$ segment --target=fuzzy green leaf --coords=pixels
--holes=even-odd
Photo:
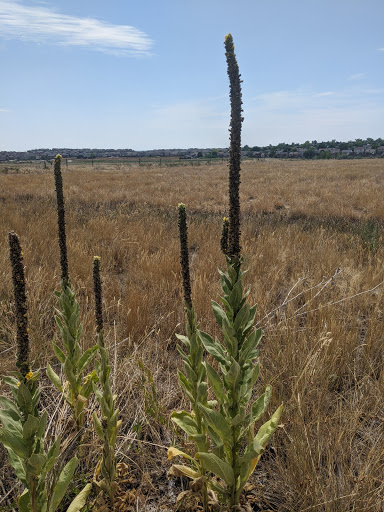
[[[49,508],[49,512],[55,512],[62,500],[70,484],[77,465],[79,460],[74,456],[66,465],[62,471],[54,488],[52,497]]]
[[[185,432],[189,435],[194,435],[199,434],[198,430],[197,425],[194,419],[190,414],[185,411],[178,412],[173,412],[171,416],[171,420],[175,423]]]
[[[80,375],[90,363],[95,356],[97,352],[97,345],[93,347],[86,350],[81,357],[79,361],[77,366],[78,370],[77,370]]]
[[[211,300],[211,304],[214,315],[219,326],[222,327],[223,320],[226,316],[226,314],[225,312],[217,302],[213,300]]]
[[[266,388],[264,393],[252,404],[251,417],[250,419],[251,423],[258,421],[261,417],[265,411],[268,406],[271,396],[272,389],[270,385],[269,384]]]
[[[93,422],[95,430],[100,439],[104,441],[104,434],[103,430],[102,425],[98,417],[96,412],[94,411],[92,415]]]
[[[200,337],[206,351],[211,355],[220,363],[225,365],[227,363],[227,359],[224,351],[222,347],[219,343],[213,341],[212,337],[206,333],[202,331],[197,331]]]
[[[263,424],[260,428],[256,436],[255,435],[255,440],[264,448],[267,444],[270,439],[277,428],[278,424],[282,411],[283,405],[281,405],[275,412],[270,419],[270,420]]]
[[[206,407],[199,403],[198,405],[201,411],[206,422],[219,436],[222,440],[224,444],[231,447],[233,442],[232,437],[231,430],[226,420],[222,414],[218,411],[210,409]]]
[[[67,510],[67,512],[79,512],[85,505],[88,497],[92,489],[92,485],[93,484],[89,483],[80,492],[74,499]]]
[[[224,480],[227,485],[231,487],[235,485],[235,480],[234,473],[232,468],[229,464],[212,453],[205,453],[199,452],[196,454],[196,458],[202,461],[205,469],[213,473],[220,478]]]
[[[61,364],[64,364],[66,358],[64,353],[55,342],[52,343],[54,351]]]
[[[4,428],[0,428],[0,441],[5,447],[13,450],[17,455],[23,459],[26,459],[28,456],[27,448],[21,438],[10,431],[5,430]]]
[[[30,502],[30,498],[28,489],[25,489],[18,499],[18,505],[20,512],[30,512],[30,508],[29,506]]]
[[[217,372],[208,364],[210,363],[205,362],[205,364],[207,372],[208,379],[213,391],[217,398],[220,402],[225,402],[226,392],[223,385],[222,381],[219,376]]]
[[[27,421],[24,423],[23,428],[23,438],[26,442],[30,439],[33,438],[39,428],[40,424],[39,418],[35,417],[31,415],[28,415]]]
[[[62,383],[60,378],[54,371],[49,363],[47,363],[47,366],[46,371],[47,375],[50,380],[59,391],[62,392],[63,390]]]

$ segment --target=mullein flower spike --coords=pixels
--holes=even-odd
[[[225,45],[227,65],[227,71],[230,83],[230,97],[231,109],[230,134],[229,165],[229,228],[228,255],[234,262],[239,260],[241,251],[240,240],[240,198],[239,194],[240,178],[241,154],[241,128],[243,119],[242,114],[242,102],[241,83],[239,69],[234,51],[234,47],[232,35],[228,34],[225,38]]]
[[[68,262],[67,254],[66,233],[64,200],[63,189],[63,183],[61,169],[62,156],[58,154],[55,159],[54,170],[55,184],[57,200],[58,226],[59,245],[60,251],[61,277],[64,287],[69,284]]]
[[[188,237],[186,217],[186,206],[181,202],[178,206],[178,220],[180,243],[180,260],[183,284],[184,298],[185,303],[186,307],[190,309],[192,308],[191,290],[190,272],[189,265],[188,242]]]
[[[100,274],[100,257],[95,256],[93,262],[93,278],[94,284],[95,306],[95,313],[97,329],[98,333],[103,330],[103,325],[102,302],[102,284]]]
[[[23,259],[23,255],[18,237],[16,233],[10,231],[9,235],[10,257],[12,268],[12,276],[16,308],[17,330],[17,360],[16,364],[25,379],[30,374],[29,363],[29,344],[27,308],[24,271]]]

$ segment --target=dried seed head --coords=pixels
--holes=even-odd
[[[178,206],[178,224],[179,228],[180,248],[180,260],[183,284],[183,288],[184,296],[185,303],[188,308],[192,308],[191,289],[188,248],[188,237],[186,215],[186,206],[181,202]]]
[[[239,69],[234,51],[234,47],[232,35],[228,34],[225,38],[225,45],[227,65],[227,71],[230,83],[230,97],[231,109],[230,134],[229,165],[229,223],[228,246],[228,256],[235,261],[239,260],[241,251],[240,240],[240,198],[239,194],[240,178],[241,154],[241,128],[243,119],[242,114],[242,102],[241,83]]]
[[[29,365],[29,336],[26,295],[23,259],[19,239],[16,233],[10,231],[9,235],[10,257],[12,269],[12,276],[16,309],[17,333],[17,360],[16,364],[23,376],[25,377],[30,374]]]
[[[60,254],[61,276],[64,286],[67,286],[69,282],[68,263],[67,253],[66,234],[65,215],[65,211],[63,189],[63,183],[61,169],[62,156],[58,154],[55,159],[54,170],[55,184],[57,200],[58,228],[58,233]]]
[[[95,256],[93,260],[93,277],[94,285],[95,307],[95,313],[97,328],[98,333],[103,330],[103,324],[102,301],[102,285],[100,273],[100,257]]]

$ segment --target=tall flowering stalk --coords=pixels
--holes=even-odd
[[[192,302],[188,248],[188,235],[186,213],[186,206],[181,202],[178,206],[178,221],[180,244],[180,260],[184,297],[186,328],[185,326],[186,335],[176,335],[184,346],[177,346],[178,350],[184,362],[185,373],[178,372],[179,382],[191,403],[192,412],[183,411],[175,412],[171,415],[171,419],[183,430],[187,433],[189,437],[194,443],[197,451],[202,452],[207,452],[209,448],[207,436],[207,425],[204,420],[199,405],[201,403],[208,407],[207,394],[206,369],[203,363],[203,347],[198,332],[198,327]],[[191,489],[195,491],[201,491],[204,510],[208,512],[208,481],[203,462],[193,458],[178,449],[171,447],[168,451],[169,460],[176,456],[181,456],[192,462],[193,466],[173,465],[170,471],[170,475],[179,476],[187,476],[192,478]]]
[[[62,156],[58,154],[55,158],[54,169],[54,174],[57,203],[58,225],[58,237],[60,253],[61,274],[61,278],[64,285],[65,286],[69,284],[68,258],[67,255],[66,230],[65,215],[65,209],[63,187],[63,182],[61,170]]]
[[[29,347],[27,307],[22,252],[18,237],[12,231],[9,235],[10,257],[12,267],[18,336],[17,366],[20,370],[7,377],[3,377],[4,382],[8,384],[13,396],[13,400],[4,396],[0,396],[0,441],[8,451],[10,463],[19,479],[24,486],[24,490],[18,499],[18,507],[21,512],[55,512],[59,506],[72,480],[78,461],[75,456],[68,462],[51,488],[51,492],[47,494],[47,477],[55,464],[60,452],[60,436],[55,440],[47,452],[45,448],[45,443],[47,419],[47,412],[39,413],[40,390],[37,385],[40,372],[31,372],[29,362]],[[75,499],[70,506],[71,512],[78,512],[84,505],[91,488],[89,483]]]
[[[240,245],[240,198],[239,194],[240,180],[241,154],[241,128],[243,119],[242,114],[242,102],[241,83],[239,69],[234,51],[234,45],[232,35],[228,34],[225,38],[225,46],[227,65],[227,71],[230,83],[230,95],[231,111],[230,134],[229,163],[229,229],[228,254],[232,260],[239,260],[241,248]]]
[[[109,358],[107,350],[104,343],[104,329],[102,307],[102,285],[100,273],[100,258],[96,256],[93,261],[93,273],[95,304],[95,314],[97,329],[99,360],[96,360],[96,371],[99,383],[99,387],[94,383],[94,388],[95,394],[101,409],[101,420],[95,411],[93,414],[93,421],[96,432],[103,442],[102,458],[95,473],[95,483],[108,495],[111,510],[114,510],[115,494],[118,485],[115,480],[116,476],[116,469],[115,448],[118,431],[121,424],[121,420],[119,420],[119,410],[116,406],[115,397],[112,392],[111,387]],[[100,474],[102,479],[97,481],[96,477]]]
[[[239,197],[242,109],[240,76],[235,54],[232,35],[228,34],[224,40],[230,85],[231,110],[229,184],[229,222],[224,218],[221,242],[221,248],[226,256],[227,271],[220,271],[222,294],[220,298],[221,305],[212,300],[212,308],[222,336],[215,339],[195,326],[195,336],[212,358],[210,362],[202,362],[203,350],[195,351],[201,360],[194,365],[202,364],[206,370],[201,372],[201,376],[206,376],[217,401],[205,404],[198,396],[194,397],[191,392],[191,383],[196,376],[195,368],[189,361],[188,356],[181,351],[187,372],[187,378],[182,374],[179,378],[192,402],[195,397],[193,415],[184,412],[172,414],[186,432],[195,434],[199,409],[207,436],[196,437],[204,440],[204,445],[191,460],[195,465],[195,460],[201,461],[205,471],[213,474],[215,478],[208,478],[207,485],[217,496],[219,501],[231,512],[244,510],[240,504],[240,497],[245,485],[255,468],[269,440],[275,431],[282,411],[282,406],[255,432],[255,426],[267,408],[271,394],[270,385],[258,398],[254,398],[254,387],[259,377],[258,344],[262,334],[255,326],[256,306],[250,306],[247,300],[250,291],[244,291],[243,279],[246,272],[242,271],[242,262],[240,240],[240,202]],[[179,337],[189,349],[189,337]],[[195,480],[196,475],[179,472]],[[210,444],[206,444],[208,436]]]
[[[10,259],[12,268],[12,277],[16,309],[17,335],[17,360],[16,365],[24,378],[28,374],[30,369],[29,360],[29,335],[27,309],[27,304],[24,272],[23,255],[18,237],[15,232],[9,232]]]
[[[47,374],[54,385],[62,394],[64,398],[71,407],[78,431],[82,427],[87,403],[93,390],[93,384],[97,379],[95,371],[85,376],[85,371],[95,356],[97,347],[90,348],[83,352],[80,342],[82,327],[80,320],[80,307],[75,294],[71,287],[68,269],[63,183],[61,171],[62,155],[57,155],[55,159],[54,174],[57,200],[58,234],[60,253],[61,275],[61,290],[55,292],[58,302],[55,319],[59,330],[62,343],[62,348],[53,341],[53,347],[56,355],[63,367],[63,378],[59,377],[48,362],[47,369]]]

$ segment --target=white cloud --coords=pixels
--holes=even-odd
[[[359,80],[363,78],[368,74],[364,72],[365,73],[357,73],[353,74],[348,77],[348,80],[352,81]]]
[[[6,108],[0,108],[0,112],[5,113],[10,112],[10,110]]]
[[[327,92],[323,92],[315,94],[314,93],[314,97],[320,97],[331,96],[335,94],[335,92],[331,91],[325,91]]]
[[[150,38],[143,32],[129,25],[115,25],[92,18],[82,18],[59,13],[42,6],[27,7],[19,3],[0,0],[0,37],[13,38],[41,43],[50,43],[67,46],[79,46],[106,53],[143,55],[148,54],[153,44]]]
[[[378,51],[380,51],[384,52],[384,48],[378,48]]]

